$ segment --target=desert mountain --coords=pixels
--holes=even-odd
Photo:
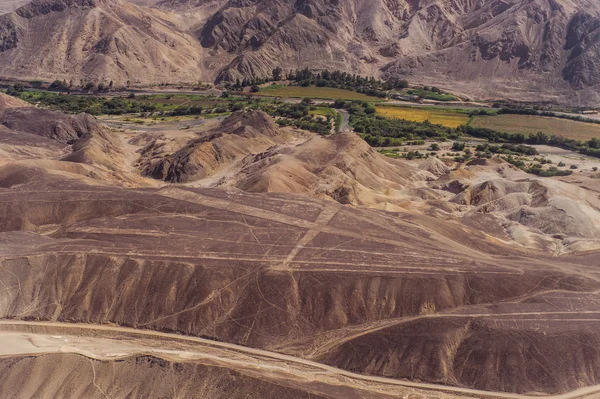
[[[600,16],[600,5],[592,0],[485,0],[481,1],[463,0],[374,1],[346,0],[333,2],[322,0],[293,1],[289,0],[211,1],[164,0],[150,9],[117,0],[34,0],[34,2],[0,18],[0,62],[3,77],[109,81],[117,83],[170,83],[269,76],[274,67],[280,66],[287,70],[308,67],[314,69],[336,69],[363,74],[387,77],[407,77],[410,81],[431,84],[482,97],[499,96],[528,99],[573,100],[576,91],[583,102],[594,103],[597,99],[596,87],[600,82],[596,66],[600,52],[597,27]]]
[[[238,111],[219,123],[201,131],[170,137],[163,135],[152,137],[143,132],[129,140],[136,149],[134,166],[142,176],[172,183],[184,183],[188,187],[208,187],[233,188],[255,193],[280,193],[301,194],[340,203],[405,213],[418,212],[465,224],[487,223],[488,233],[497,239],[526,248],[532,248],[558,254],[600,247],[600,203],[597,192],[556,180],[535,178],[500,160],[477,161],[453,171],[436,157],[417,165],[380,155],[354,133],[345,133],[324,137],[290,128],[281,128],[263,111]]]
[[[317,0],[299,2],[282,0],[277,2],[260,0],[248,2],[230,1],[196,33],[215,60],[230,60],[222,69],[219,78],[267,75],[273,67],[280,65],[285,69],[305,68],[328,68],[391,77],[404,76],[411,80],[457,87],[482,96],[491,87],[502,90],[500,94],[519,95],[513,91],[537,91],[543,87],[550,98],[553,90],[565,93],[571,88],[579,89],[592,88],[600,82],[595,66],[599,52],[595,21],[600,17],[600,8],[597,2],[585,0],[558,2],[553,0],[417,1],[408,2],[403,0],[375,1],[346,0],[337,2]]]
[[[143,175],[170,182],[188,183],[193,186],[210,187],[234,187],[250,192],[279,192],[304,194],[354,205],[372,205],[393,202],[393,197],[402,198],[409,192],[414,192],[418,197],[418,190],[412,190],[412,183],[434,176],[427,172],[413,168],[402,162],[382,156],[356,135],[349,133],[344,133],[328,138],[290,128],[280,128],[271,117],[261,111],[238,111],[217,126],[199,134],[181,139],[167,138],[163,136],[156,137],[147,142],[134,138],[133,141],[145,145],[138,150],[140,156],[137,165]]]
[[[117,0],[35,0],[12,13],[0,16],[0,63],[3,77],[18,77],[24,79],[42,78],[48,80],[63,79],[76,85],[90,81],[107,83],[111,81],[118,85],[153,82],[157,83],[170,81],[195,82],[202,78],[202,50],[197,41],[177,28],[178,20],[175,16],[152,9],[141,8],[135,5]]]
[[[432,160],[415,165],[383,157],[349,133],[325,138],[275,124],[266,113],[242,110],[221,121],[205,122],[196,128],[161,134],[112,131],[88,115],[66,115],[33,107],[1,108],[0,113],[0,277],[0,395],[4,397],[147,397],[204,395],[212,397],[367,398],[428,397],[453,398],[481,397],[504,398],[516,394],[597,393],[600,371],[598,308],[598,192],[566,181],[531,177],[500,160],[477,161],[456,170]]]
[[[599,384],[597,309],[600,276],[596,269],[598,250],[567,252],[558,257],[511,239],[501,224],[504,219],[527,224],[512,217],[509,209],[521,207],[542,234],[545,221],[562,216],[557,229],[574,214],[558,198],[567,194],[566,184],[547,180],[526,181],[510,166],[497,160],[449,171],[434,161],[415,167],[375,154],[348,133],[326,139],[279,127],[263,112],[239,112],[171,144],[172,154],[161,155],[172,165],[180,165],[178,184],[141,177],[140,162],[156,138],[110,131],[87,115],[70,116],[30,107],[1,110],[0,149],[8,151],[18,136],[29,153],[15,151],[0,169],[0,329],[4,345],[0,347],[0,391],[3,396],[71,396],[102,397],[150,396],[181,395],[200,392],[212,397],[243,397],[249,393],[260,397],[389,398],[415,394],[445,398],[478,397],[473,388],[497,393],[566,393]],[[368,204],[368,193],[403,201],[391,212],[340,204],[355,201]],[[316,186],[333,187],[338,184],[350,189],[345,196],[320,199]],[[43,125],[15,124],[14,109],[45,121]],[[584,192],[571,191],[569,201],[589,201],[588,213],[597,212],[597,204]],[[227,168],[242,169],[240,180],[231,179]],[[277,175],[290,184],[275,186],[268,177]],[[200,187],[201,183],[217,184],[216,175],[224,189]],[[107,158],[121,170],[120,176],[108,168]],[[397,379],[391,385],[371,376]],[[444,386],[439,392],[420,381]],[[43,141],[44,149],[31,139],[32,135]],[[291,164],[301,172],[288,176]],[[402,380],[418,382],[410,388]]]
[[[293,143],[297,140],[283,129],[279,129],[274,120],[262,111],[255,112],[238,112],[228,118],[216,128],[192,139],[174,153],[169,153],[170,146],[165,144],[164,137],[157,138],[140,151],[142,155],[140,163],[144,175],[171,182],[188,182],[211,176],[219,169],[246,155],[261,152],[275,145],[289,142]]]

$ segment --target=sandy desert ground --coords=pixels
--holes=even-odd
[[[550,179],[531,176],[498,159],[478,160],[456,168],[435,158],[411,164],[382,156],[350,132],[327,138],[276,125],[268,115],[258,111],[240,111],[225,119],[194,123],[190,128],[104,125],[90,116],[60,114],[0,96],[0,370],[0,397],[52,397],[361,398],[592,398],[600,395],[600,271],[600,187],[594,174],[578,174],[576,178]]]

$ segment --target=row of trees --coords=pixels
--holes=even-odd
[[[58,91],[64,91],[69,92],[73,90],[82,90],[88,92],[107,92],[113,89],[114,84],[112,80],[107,84],[101,82],[97,84],[90,82],[85,83],[81,80],[79,86],[75,85],[73,81],[68,82],[65,80],[61,80],[63,81],[57,79],[50,84],[48,88],[49,90]]]
[[[278,67],[272,70],[271,76],[259,78],[239,80],[239,77],[233,85],[229,84],[228,88],[237,89],[242,89],[246,87],[256,87],[266,83],[287,80],[302,86],[311,86],[344,88],[357,91],[362,90],[370,90],[381,91],[401,89],[407,88],[409,85],[408,81],[399,79],[391,79],[384,81],[370,77],[358,75],[336,70],[332,71],[327,70],[315,71],[306,68],[293,71],[284,72],[282,68]]]

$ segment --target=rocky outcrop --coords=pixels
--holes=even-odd
[[[209,177],[221,168],[225,167],[250,154],[263,152],[269,148],[285,141],[288,135],[276,125],[272,118],[262,111],[238,111],[223,121],[220,126],[190,141],[185,146],[169,154],[163,137],[158,137],[141,150],[141,157],[138,163],[143,175],[170,182],[189,182]]]

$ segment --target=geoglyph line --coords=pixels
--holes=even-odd
[[[5,320],[0,320],[0,331],[9,327],[9,332],[14,334],[15,328],[24,327],[31,329],[39,328],[44,329],[44,334],[48,334],[50,329],[61,329],[61,334],[70,329],[76,334],[77,330],[94,332],[94,338],[100,338],[102,332],[116,334],[122,343],[128,334],[132,340],[136,337],[164,339],[198,345],[194,353],[202,354],[202,348],[216,348],[227,352],[217,359],[234,367],[236,362],[226,353],[238,353],[243,356],[250,356],[252,363],[243,363],[243,367],[254,367],[254,369],[275,369],[289,376],[302,373],[307,374],[317,380],[317,376],[325,378],[332,382],[343,380],[346,384],[348,380],[363,388],[381,392],[381,389],[408,388],[493,399],[574,399],[600,392],[600,384],[583,388],[568,393],[553,395],[538,395],[534,396],[502,392],[493,392],[427,383],[398,380],[382,377],[371,376],[354,373],[301,358],[283,354],[190,336],[185,336],[149,330],[139,330],[132,328],[101,325]],[[168,355],[171,351],[157,348],[149,353],[154,356],[170,359]],[[19,355],[13,353],[7,356],[13,357]],[[90,357],[90,353],[83,353],[85,357]],[[195,358],[191,357],[187,360],[193,362]],[[37,334],[28,330],[28,334]],[[72,353],[79,353],[73,348]],[[22,355],[33,355],[29,353]],[[39,355],[44,353],[35,353]]]

